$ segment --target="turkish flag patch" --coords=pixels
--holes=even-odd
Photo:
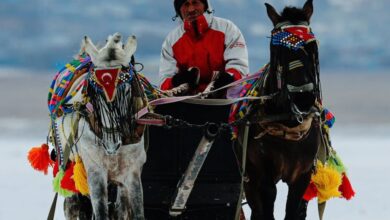
[[[118,81],[119,74],[121,70],[120,68],[116,68],[114,69],[96,69],[95,71],[96,83],[100,86],[101,86],[106,96],[106,98],[108,102],[112,102],[116,94],[116,89],[119,79]]]

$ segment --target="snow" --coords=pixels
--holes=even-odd
[[[342,199],[333,199],[326,204],[325,219],[339,220],[352,219],[369,219],[384,220],[390,218],[390,209],[388,200],[389,194],[387,189],[390,184],[390,179],[387,173],[390,168],[388,161],[388,156],[390,152],[390,125],[369,125],[365,127],[358,124],[340,127],[336,126],[332,131],[332,140],[334,146],[348,168],[349,177],[357,193],[355,198],[349,201]],[[26,156],[29,149],[40,144],[45,141],[45,129],[41,128],[30,134],[26,132],[0,135],[0,174],[2,178],[0,185],[1,198],[0,203],[0,220],[13,219],[46,219],[54,194],[52,190],[50,173],[46,176],[32,169],[29,165]],[[275,204],[275,219],[283,219],[284,213],[284,205],[287,194],[287,188],[285,184],[279,183],[277,200]],[[314,200],[309,203],[307,219],[318,219],[316,201]],[[62,197],[57,204],[57,209],[55,219],[64,219],[62,208]],[[32,128],[28,126],[20,129],[27,131]],[[9,125],[12,126],[12,121],[8,121]],[[246,212],[249,211],[246,205]]]

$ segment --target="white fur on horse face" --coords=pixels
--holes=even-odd
[[[85,48],[85,50],[90,56],[92,61],[97,68],[108,68],[112,67],[123,66],[128,67],[132,56],[136,50],[137,42],[135,36],[130,36],[124,46],[121,40],[121,36],[118,32],[113,35],[110,35],[104,47],[98,50],[89,37],[85,36],[82,43],[82,48]],[[111,54],[114,49],[115,59],[112,59]]]

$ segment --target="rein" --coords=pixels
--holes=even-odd
[[[146,120],[140,120],[143,116],[150,112],[150,109],[156,106],[161,105],[174,103],[179,102],[184,102],[192,104],[202,105],[219,106],[230,105],[241,101],[248,100],[260,100],[261,103],[263,103],[267,100],[272,99],[275,94],[270,95],[266,96],[262,96],[258,97],[250,96],[236,98],[220,99],[203,99],[210,94],[217,92],[221,90],[234,87],[239,85],[242,83],[250,80],[260,78],[261,72],[255,74],[248,76],[237,81],[231,83],[215,90],[210,91],[189,96],[169,97],[165,97],[153,100],[148,103],[148,105],[141,109],[137,114],[137,121],[144,122]],[[164,93],[161,90],[160,93]]]
[[[138,142],[142,136],[144,129],[144,125],[140,125],[136,123],[135,118],[136,112],[142,107],[147,105],[146,98],[134,67],[130,63],[130,67],[125,69],[122,66],[122,70],[118,67],[106,70],[102,69],[97,69],[96,71],[102,71],[102,75],[100,78],[95,75],[95,71],[89,74],[88,82],[88,86],[92,86],[84,94],[84,98],[88,104],[85,107],[85,117],[96,136],[102,139],[104,134],[114,141],[120,141],[124,145],[130,144]],[[116,80],[112,82],[115,87],[111,88],[103,87],[104,81],[104,77],[110,80]],[[115,73],[110,77],[104,74],[108,74],[110,70]],[[107,127],[103,122],[111,124]],[[128,90],[124,90],[126,86],[128,86]]]

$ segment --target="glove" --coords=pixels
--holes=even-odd
[[[196,67],[190,67],[189,69],[185,71],[181,71],[175,75],[173,76],[172,81],[173,86],[176,87],[180,86],[181,84],[188,83],[191,90],[197,87],[199,83],[200,77],[200,72],[198,68]]]
[[[234,81],[234,77],[230,74],[225,72],[221,72],[218,76],[218,77],[215,81],[214,85],[214,89],[217,89],[233,82]]]

